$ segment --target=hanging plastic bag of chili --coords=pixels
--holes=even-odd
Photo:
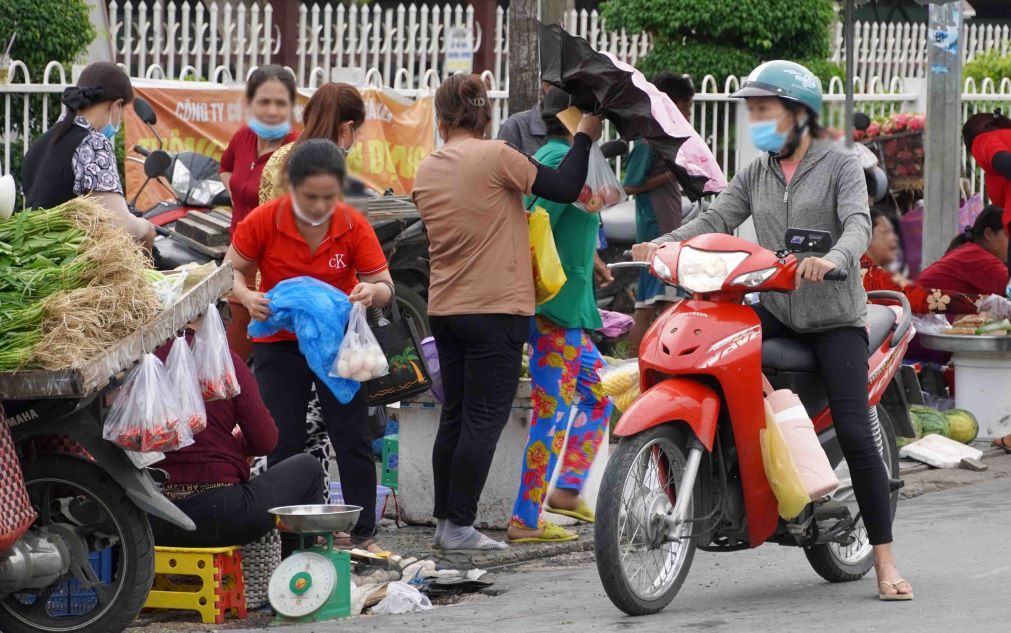
[[[212,303],[204,316],[202,324],[194,338],[193,350],[202,397],[206,401],[210,401],[233,398],[239,395],[240,390],[224,326],[217,308]]]
[[[188,342],[185,336],[179,336],[174,341],[166,360],[165,365],[168,376],[174,387],[179,400],[182,418],[187,424],[194,435],[203,431],[207,424],[207,415],[205,405],[197,375],[196,363]]]
[[[124,449],[139,452],[164,452],[180,449],[193,443],[192,433],[185,421],[180,419],[181,409],[175,389],[160,360],[152,354],[146,354],[136,368],[130,372],[116,396],[104,423],[103,437]]]

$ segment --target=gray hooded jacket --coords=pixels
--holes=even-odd
[[[830,141],[819,140],[812,143],[787,187],[779,161],[767,154],[757,159],[736,175],[707,211],[683,227],[653,241],[657,243],[683,240],[706,233],[731,233],[749,217],[753,217],[758,240],[763,247],[773,250],[784,249],[786,228],[826,230],[832,235],[834,247],[823,257],[850,274],[846,282],[802,283],[800,289],[790,293],[763,293],[761,303],[779,320],[796,331],[813,332],[848,326],[865,326],[867,297],[862,285],[859,262],[869,243],[871,228],[865,179],[858,159],[842,146]]]

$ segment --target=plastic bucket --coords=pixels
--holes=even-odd
[[[431,391],[435,399],[442,404],[443,401],[443,387],[441,381],[439,358],[434,337],[427,337],[421,343],[423,356],[431,378]]]
[[[385,509],[388,497],[393,491],[386,486],[378,485],[376,489],[376,524],[380,522],[385,514]],[[345,505],[340,482],[330,482],[330,504]]]

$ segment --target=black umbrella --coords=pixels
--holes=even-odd
[[[708,179],[703,176],[693,176],[675,162],[678,151],[687,138],[670,136],[652,116],[650,96],[633,84],[632,73],[616,67],[608,57],[594,50],[587,40],[569,34],[558,25],[539,24],[539,34],[541,79],[566,91],[572,96],[572,104],[581,110],[604,116],[616,127],[622,139],[629,141],[645,139],[669,165],[682,188],[683,193],[693,200],[698,200]]]

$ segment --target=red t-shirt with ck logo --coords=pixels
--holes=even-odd
[[[387,262],[376,234],[363,214],[346,204],[338,203],[332,219],[329,233],[313,253],[297,228],[289,194],[257,207],[239,223],[232,238],[232,245],[240,256],[256,263],[260,274],[258,290],[265,293],[284,280],[302,276],[310,276],[333,286],[349,295],[358,283],[358,275],[372,275],[387,269]],[[258,343],[297,340],[293,332],[281,331],[271,337],[253,340]]]

